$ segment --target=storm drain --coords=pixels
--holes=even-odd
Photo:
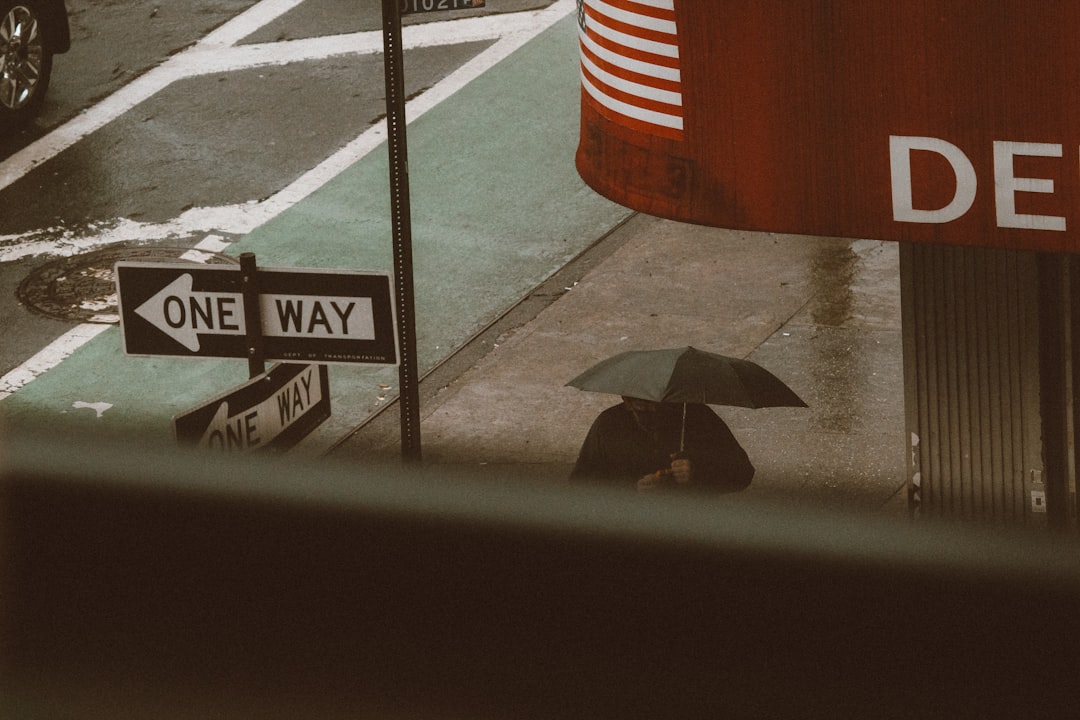
[[[123,246],[103,249],[47,262],[30,273],[20,284],[16,292],[19,302],[32,311],[50,318],[79,322],[104,323],[118,323],[117,299],[113,266],[117,261],[180,262],[186,261],[182,256],[196,253],[201,263],[214,264],[238,264],[238,259],[218,253],[193,250],[187,247],[149,246]]]

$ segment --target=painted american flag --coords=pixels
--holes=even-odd
[[[586,98],[597,111],[612,121],[635,130],[676,140],[683,140],[683,104],[678,40],[673,0],[578,0],[578,14],[582,83]]]

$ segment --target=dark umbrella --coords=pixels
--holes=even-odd
[[[566,384],[580,389],[656,401],[683,403],[685,425],[685,403],[725,405],[752,408],[775,407],[807,407],[806,403],[773,374],[752,361],[715,354],[690,347],[668,349],[624,352],[600,362]]]

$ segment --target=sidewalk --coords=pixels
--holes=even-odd
[[[619,351],[689,345],[759,361],[791,385],[811,407],[754,410],[717,408],[747,450],[758,471],[747,496],[904,516],[906,512],[897,246],[891,243],[773,235],[704,228],[635,215],[549,283],[539,288],[522,305],[551,303],[526,318],[512,318],[474,342],[475,361],[452,379],[429,378],[426,398],[421,404],[421,440],[425,466],[464,469],[489,477],[564,482],[592,418],[618,398],[580,392],[564,384],[591,364]],[[338,444],[328,457],[349,463],[398,458],[400,438],[396,407]]]

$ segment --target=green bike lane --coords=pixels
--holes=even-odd
[[[578,138],[579,92],[575,18],[565,17],[410,124],[408,133],[418,365],[421,374],[436,366],[542,282],[629,215],[629,211],[598,196],[580,180],[572,163]],[[247,361],[125,356],[120,329],[113,327],[83,345],[68,358],[0,402],[0,421],[24,427],[42,427],[51,433],[91,433],[141,444],[172,441],[172,417],[247,382]],[[230,246],[226,254],[254,253],[261,267],[393,271],[386,145],[382,145],[310,195]],[[304,443],[300,451],[316,453],[329,446],[397,396],[398,369],[358,365],[330,365],[331,416]]]

